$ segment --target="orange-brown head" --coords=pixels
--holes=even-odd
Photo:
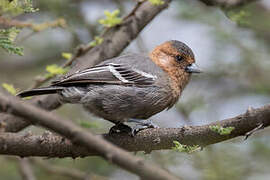
[[[178,97],[188,82],[192,73],[197,73],[201,72],[197,67],[195,63],[195,58],[193,53],[191,49],[185,44],[179,41],[173,40],[164,43],[156,47],[149,55],[152,60],[160,67],[166,72],[167,72],[171,79],[171,87],[173,91],[173,93],[178,99]]]

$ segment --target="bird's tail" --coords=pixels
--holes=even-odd
[[[63,90],[63,87],[59,87],[51,86],[50,87],[46,87],[33,89],[20,92],[20,93],[16,95],[20,97],[22,97],[20,98],[31,96],[41,95],[50,94],[54,94],[58,92]]]

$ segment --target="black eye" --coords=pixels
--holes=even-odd
[[[184,59],[183,56],[177,55],[176,58],[178,62],[180,62]]]

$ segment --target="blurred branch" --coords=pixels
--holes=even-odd
[[[26,103],[22,101],[18,98],[13,96],[0,94],[0,111],[6,112],[14,115],[23,117],[32,124],[36,124],[42,126],[58,133],[69,139],[74,144],[84,147],[89,151],[94,150],[102,157],[106,160],[115,164],[145,179],[165,180],[175,180],[179,178],[171,174],[167,171],[156,166],[152,164],[147,163],[142,159],[132,155],[126,151],[116,146],[105,140],[102,137],[93,135],[92,133],[76,125],[70,120],[59,117],[49,112],[36,107],[30,104]],[[43,141],[38,141],[41,143]]]
[[[98,180],[106,180],[107,178],[92,174],[88,174],[79,170],[72,168],[66,168],[59,166],[54,165],[47,163],[43,160],[35,158],[31,158],[30,160],[32,163],[37,165],[41,167],[41,168],[49,173],[65,176],[74,179],[85,180],[89,180],[93,179]]]
[[[134,8],[129,15],[121,24],[107,30],[103,37],[104,40],[102,44],[93,48],[80,52],[76,57],[75,65],[70,70],[69,74],[73,73],[80,69],[82,69],[93,66],[105,60],[116,56],[120,54],[129,44],[152,19],[166,8],[171,1],[172,0],[164,0],[165,4],[157,6],[153,6],[150,2],[146,1],[141,3],[135,6],[135,12]],[[31,124],[26,121],[22,121],[22,119],[11,115],[5,115],[5,116],[1,114],[0,119],[0,128],[2,128],[2,131],[11,132],[16,132],[21,130]],[[32,104],[47,110],[52,110],[58,108],[61,104],[58,99],[58,95],[50,95],[46,96],[34,98],[31,101]]]
[[[150,152],[154,150],[170,149],[174,146],[173,141],[178,140],[181,144],[190,145],[198,145],[202,147],[221,142],[240,136],[246,136],[248,135],[260,126],[266,127],[270,125],[270,105],[255,109],[250,109],[245,113],[232,118],[227,119],[200,126],[188,126],[177,128],[169,128],[149,129],[139,132],[135,137],[131,137],[126,134],[103,135],[104,138],[116,145],[126,150],[135,152],[140,151]],[[21,135],[13,133],[2,133],[0,136],[0,154],[12,155],[16,155],[24,157],[27,156],[34,156],[57,157],[63,158],[64,157],[72,157],[72,158],[89,156],[98,155],[98,153],[92,149],[87,149],[83,147],[72,144],[70,141],[62,137],[50,134],[44,134],[40,136],[34,135]],[[234,127],[235,129],[228,135],[221,135],[211,130],[208,126],[214,126],[217,125],[224,127]]]
[[[219,6],[225,8],[230,8],[240,6],[242,6],[248,3],[250,3],[258,0],[199,0],[209,6]]]
[[[22,179],[25,180],[36,180],[35,176],[34,175],[33,171],[31,167],[31,165],[28,159],[26,158],[22,158],[24,159],[18,159],[20,172],[22,176]]]
[[[36,24],[27,22],[17,21],[19,20],[8,19],[2,16],[0,16],[0,23],[2,26],[9,27],[25,28],[26,27],[32,29],[32,30],[37,32],[42,31],[48,28],[55,27],[65,27],[66,25],[66,21],[64,19],[60,18],[56,20],[51,22],[47,22],[39,24]]]

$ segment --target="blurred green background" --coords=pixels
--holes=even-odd
[[[162,112],[152,118],[155,123],[162,127],[179,127],[185,125],[199,125],[235,116],[246,111],[248,107],[259,107],[269,103],[270,99],[270,1],[266,0],[254,2],[241,7],[230,9],[222,9],[215,7],[209,7],[197,0],[175,0],[170,4],[170,8],[158,15],[128,47],[123,53],[138,52],[148,52],[157,45],[165,41],[174,39],[182,41],[189,45],[194,51],[197,63],[205,73],[194,76],[176,106],[168,111]],[[24,56],[11,55],[0,49],[0,83],[9,83],[20,89],[26,89],[30,87],[37,76],[46,74],[45,67],[51,64],[63,64],[66,60],[61,56],[62,52],[74,53],[77,46],[81,44],[87,44],[97,35],[101,33],[102,27],[97,21],[104,16],[103,11],[119,9],[122,16],[126,15],[136,3],[130,0],[56,0],[35,0],[33,5],[40,10],[34,13],[20,15],[15,19],[35,23],[40,23],[52,21],[62,18],[66,23],[65,27],[50,28],[40,32],[34,32],[30,29],[24,28],[15,41],[17,45],[24,47]],[[270,145],[269,141],[270,131],[266,128],[245,141],[241,138],[209,146],[198,152],[188,154],[171,151],[159,151],[149,154],[137,153],[137,155],[166,168],[186,180],[253,180],[270,180]],[[135,176],[97,157],[70,159],[44,159],[40,162],[40,158],[31,159],[30,163],[37,179],[76,179],[68,175],[49,171],[41,164],[53,165],[89,174],[89,179],[111,179],[116,180],[139,179]],[[56,112],[97,133],[105,133],[113,125],[109,122],[93,117],[77,105],[64,105]],[[0,179],[22,179],[19,169],[18,159],[11,157],[0,156]],[[34,127],[28,127],[23,133],[30,130],[36,134],[40,134],[45,130]]]

